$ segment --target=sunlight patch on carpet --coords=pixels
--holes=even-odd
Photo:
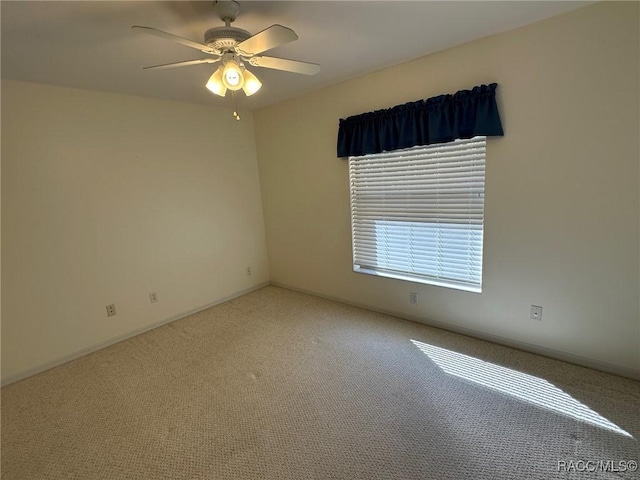
[[[633,438],[630,434],[544,379],[449,350],[421,342],[412,339],[411,342],[436,363],[444,372],[479,384],[573,418]]]

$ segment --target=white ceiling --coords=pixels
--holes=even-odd
[[[3,78],[230,107],[231,99],[216,97],[203,87],[216,66],[208,64],[163,70],[142,70],[143,66],[207,57],[196,50],[129,29],[133,25],[150,26],[201,42],[205,29],[223,25],[211,7],[213,2],[101,1],[1,1],[1,73]],[[267,55],[319,63],[322,69],[318,75],[312,77],[254,67],[250,68],[263,82],[262,90],[249,99],[240,94],[240,108],[256,109],[361,75],[489,35],[512,29],[578,8],[592,2],[512,1],[241,1],[241,10],[234,26],[256,33],[275,23],[290,27],[298,34],[299,40],[269,51]]]

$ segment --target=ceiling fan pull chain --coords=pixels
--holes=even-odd
[[[232,91],[232,96],[234,103],[234,110],[233,114],[237,121],[240,121],[240,117],[238,111],[237,98],[236,91]]]

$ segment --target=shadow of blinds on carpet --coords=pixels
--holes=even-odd
[[[411,339],[411,342],[437,364],[445,373],[459,377],[515,397],[519,399],[573,418],[617,433],[632,438],[633,436],[610,421],[589,408],[562,390],[544,379],[491,363],[477,358]]]

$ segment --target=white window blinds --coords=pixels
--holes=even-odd
[[[482,284],[482,263],[486,137],[475,137],[471,139],[349,158],[350,190],[354,271],[479,292]]]

